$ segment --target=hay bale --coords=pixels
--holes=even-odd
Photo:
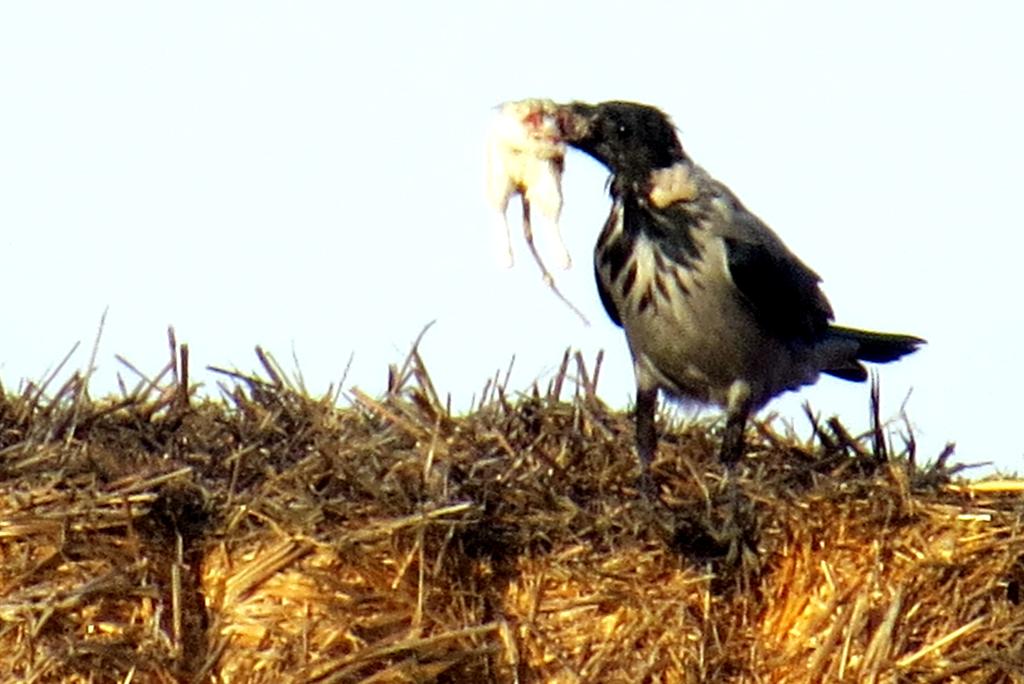
[[[603,406],[594,393],[595,379],[577,357],[575,395],[563,401],[572,359],[567,355],[548,389],[509,400],[500,382],[488,383],[478,409],[453,417],[436,395],[417,354],[392,371],[390,392],[378,399],[354,391],[352,407],[336,409],[335,397],[313,398],[262,353],[263,376],[229,373],[222,400],[196,399],[187,381],[187,356],[175,347],[175,359],[165,372],[116,398],[92,401],[79,375],[47,399],[37,386],[0,398],[0,680],[51,682],[377,682],[1024,681],[1024,487],[1019,480],[974,483],[956,480],[943,458],[925,470],[915,466],[912,439],[898,455],[880,427],[853,437],[836,421],[818,427],[813,444],[775,433],[771,423],[760,423],[744,466],[729,475],[717,464],[715,428],[703,423],[672,426],[655,467],[663,498],[657,506],[636,493],[631,418]]]

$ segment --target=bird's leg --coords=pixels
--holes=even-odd
[[[657,401],[657,388],[644,388],[638,387],[636,399],[635,414],[636,446],[641,468],[640,484],[645,493],[653,495],[655,490],[651,474],[651,468],[656,451],[657,443],[657,436],[655,424],[655,417]]]
[[[720,459],[722,463],[730,467],[735,465],[742,457],[744,450],[744,433],[748,416],[746,412],[730,413],[727,418],[720,454]]]
[[[720,461],[726,466],[723,484],[725,489],[727,517],[721,530],[722,541],[726,546],[725,562],[727,566],[736,566],[744,563],[750,547],[753,542],[748,538],[752,523],[748,505],[744,505],[745,499],[740,488],[739,475],[736,471],[736,466],[743,456],[745,446],[744,433],[749,416],[752,410],[749,385],[743,381],[735,381],[728,391],[727,417],[720,454]]]
[[[747,421],[751,411],[749,386],[744,381],[736,381],[730,388],[728,395],[727,418],[720,454],[720,459],[722,463],[730,467],[734,465],[742,458],[744,450],[744,434]]]

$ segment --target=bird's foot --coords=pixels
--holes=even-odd
[[[759,525],[753,502],[744,494],[730,472],[718,492],[713,494],[703,507],[690,505],[675,510],[675,518],[670,543],[677,551],[699,562],[708,564],[713,567],[717,575],[716,584],[725,587],[733,580],[745,583],[747,578],[756,573],[760,565],[757,552]]]

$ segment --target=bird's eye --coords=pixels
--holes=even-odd
[[[621,135],[625,135],[627,131],[627,128],[625,124],[620,123],[617,128],[617,132]]]

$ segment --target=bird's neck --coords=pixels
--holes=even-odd
[[[675,161],[669,165],[624,173],[616,173],[610,180],[610,193],[615,198],[632,196],[642,203],[657,209],[662,209],[679,202],[690,202],[698,198],[699,192],[699,183],[692,163],[688,159],[684,158]]]

